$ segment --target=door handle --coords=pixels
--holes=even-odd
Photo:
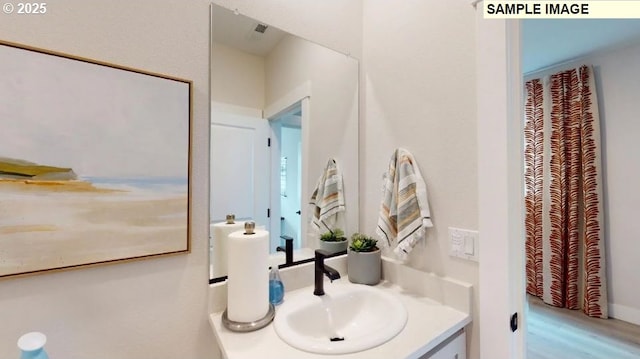
[[[298,210],[296,213],[296,214],[301,215],[301,210]]]

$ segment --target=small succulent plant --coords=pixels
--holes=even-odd
[[[377,244],[377,240],[373,238],[363,234],[359,233],[354,233],[351,238],[351,243],[349,247],[352,251],[357,252],[372,252],[378,250]]]
[[[335,228],[335,229],[327,231],[321,235],[320,240],[328,242],[337,242],[344,241],[347,239],[344,235],[344,231],[343,230],[339,228]]]

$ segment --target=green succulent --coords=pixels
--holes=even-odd
[[[327,231],[321,235],[320,240],[328,242],[337,242],[344,241],[347,239],[344,235],[344,231],[343,230],[339,228],[335,228],[335,229]]]
[[[377,240],[373,238],[363,234],[359,233],[354,233],[351,238],[351,243],[349,247],[352,251],[359,252],[370,252],[378,250],[377,244]]]

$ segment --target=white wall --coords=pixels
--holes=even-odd
[[[640,91],[640,44],[634,45],[589,55],[571,63],[527,75],[526,79],[540,77],[583,64],[590,64],[594,67],[601,124],[602,164],[604,187],[605,243],[610,316],[640,325],[640,295],[637,290],[640,286],[640,278],[637,274],[637,257],[640,252],[640,205],[640,190],[637,185],[640,181],[640,162],[637,157],[640,150],[638,139],[640,132],[640,121],[638,121],[637,95]]]
[[[9,279],[0,280],[0,358],[16,358],[20,355],[16,345],[17,337],[26,332],[37,329],[48,335],[47,349],[51,358],[120,358],[124,359],[163,358],[213,358],[217,355],[212,332],[207,321],[208,239],[208,127],[208,27],[209,1],[192,0],[187,7],[182,0],[143,1],[107,0],[58,0],[49,4],[45,15],[1,15],[0,35],[3,40],[15,42],[193,80],[192,166],[191,179],[191,250],[189,254]]]
[[[640,181],[640,163],[637,156],[640,151],[640,147],[637,136],[640,132],[640,124],[638,120],[637,95],[640,91],[640,45],[635,47],[604,55],[588,60],[596,66],[596,79],[600,83],[599,108],[601,112],[603,144],[603,169],[605,177],[605,228],[608,270],[610,313],[614,317],[640,324],[640,296],[637,290],[640,286],[640,276],[637,275],[640,231],[640,206],[640,190],[637,185]]]
[[[358,193],[359,189],[358,172],[358,62],[347,56],[294,36],[285,36],[266,58],[266,99],[267,107],[272,106],[293,90],[308,82],[311,90],[309,121],[302,124],[303,146],[309,148],[308,159],[303,166],[302,202],[307,203],[319,177],[324,169],[329,158],[335,158],[342,171],[346,206],[346,225],[345,232],[349,236],[356,231],[359,218]],[[316,233],[310,231],[307,240],[318,237]],[[307,247],[317,248],[316,243],[308,242]],[[304,223],[307,217],[303,217],[303,234],[307,227]],[[309,208],[303,208],[303,212]]]
[[[474,307],[473,324],[468,335],[469,359],[479,358],[478,329],[478,263],[448,257],[448,226],[472,229],[478,229],[478,211],[475,70],[475,12],[468,2],[454,2],[445,0],[388,2],[383,0],[364,1],[363,54],[363,89],[365,93],[364,121],[361,125],[361,191],[361,231],[371,234],[375,233],[379,206],[382,175],[395,148],[404,147],[410,150],[416,158],[426,182],[434,225],[428,232],[426,239],[411,254],[410,265],[421,270],[433,272],[469,282],[474,285]]]
[[[214,43],[212,48],[211,87],[211,96],[213,101],[245,107],[257,109],[263,109],[265,104],[265,79],[264,58],[235,49],[220,43]]]

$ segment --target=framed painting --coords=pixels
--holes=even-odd
[[[0,278],[186,252],[190,249],[189,226],[189,173],[190,167],[191,81],[7,42],[0,41]]]

